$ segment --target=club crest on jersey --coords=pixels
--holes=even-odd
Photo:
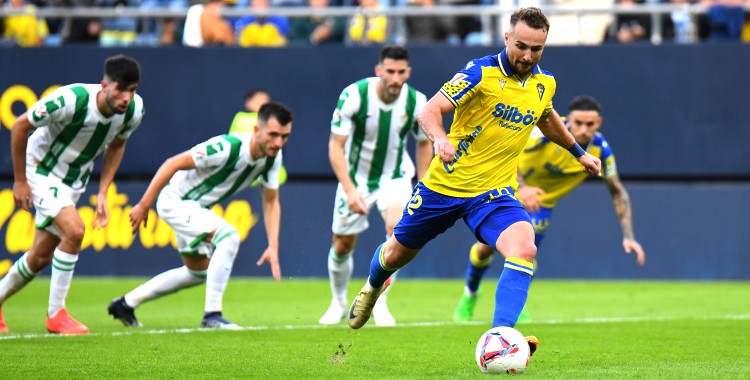
[[[32,111],[32,116],[35,121],[39,121],[46,117],[48,115],[47,110],[45,105],[41,105],[37,107]]]
[[[543,84],[539,83],[537,84],[537,88],[539,95],[540,102],[542,100],[545,90],[545,88]]]
[[[503,88],[504,90],[504,87],[506,83],[507,82],[503,79],[498,79],[502,90]]]

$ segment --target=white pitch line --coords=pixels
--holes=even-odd
[[[662,321],[693,320],[750,320],[750,315],[721,315],[717,316],[690,317],[686,318],[652,316],[653,317],[623,317],[589,318],[559,319],[535,320],[532,324],[544,324],[549,325],[583,323],[612,323]],[[175,329],[149,330],[145,329],[130,329],[126,331],[121,331],[101,333],[90,333],[83,336],[114,336],[147,335],[178,334],[186,333],[228,331],[202,328],[181,328]],[[347,325],[317,325],[287,325],[265,326],[244,326],[238,331],[296,330],[313,329],[324,329],[345,328]],[[436,322],[422,322],[400,323],[394,326],[398,328],[415,327],[453,326],[464,325],[482,325],[489,324],[489,321],[454,322],[450,321],[438,321]],[[62,338],[82,335],[73,335],[69,336],[47,333],[29,333],[27,334],[16,334],[0,335],[0,341],[9,340],[51,338]],[[373,325],[367,328],[384,328]]]

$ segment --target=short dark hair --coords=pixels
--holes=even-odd
[[[123,84],[131,84],[140,82],[140,64],[133,58],[122,54],[107,58],[104,67],[104,73],[106,78],[112,81]]]
[[[510,22],[511,28],[515,27],[518,21],[522,21],[530,27],[538,30],[540,29],[549,32],[550,24],[548,19],[540,9],[536,7],[527,7],[525,8],[521,8],[517,10],[511,15]]]
[[[274,102],[272,101],[261,106],[258,112],[258,118],[259,124],[266,124],[271,118],[275,118],[281,125],[286,125],[293,121],[293,115],[291,111],[284,105],[278,102]]]
[[[576,97],[569,103],[568,108],[569,112],[576,111],[595,111],[601,114],[601,107],[599,103],[593,97],[585,95],[581,95]]]
[[[261,88],[257,88],[249,91],[246,95],[244,99],[247,100],[252,98],[259,94],[265,94],[269,96],[270,98],[270,93],[266,90]]]
[[[395,60],[402,60],[409,61],[409,53],[407,49],[401,46],[393,45],[386,45],[381,49],[379,58],[379,62],[382,63],[387,58]]]

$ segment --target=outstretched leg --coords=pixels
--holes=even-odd
[[[349,313],[349,318],[348,322],[350,327],[356,329],[361,328],[369,319],[372,314],[373,308],[379,296],[383,293],[390,283],[390,278],[392,274],[412,260],[419,253],[419,249],[410,249],[403,246],[392,236],[388,241],[380,245],[376,251],[371,262],[368,280],[365,285],[360,291],[351,306]]]
[[[390,184],[401,186],[401,189],[394,189],[390,197],[386,195],[386,199],[392,201],[391,205],[380,211],[385,224],[386,242],[392,237],[395,227],[400,219],[403,212],[403,205],[409,200],[396,196],[396,194],[409,194],[410,190],[410,182],[395,181]],[[373,318],[376,326],[395,326],[396,322],[387,305],[387,297],[397,276],[398,270],[390,275],[390,285],[386,287],[373,308]],[[389,194],[388,189],[383,189],[383,194]],[[383,203],[389,203],[385,199]]]
[[[160,274],[126,294],[113,300],[108,307],[108,313],[116,319],[120,320],[126,327],[138,327],[142,324],[135,318],[134,309],[143,303],[178,291],[206,282],[207,270],[191,270],[186,265],[166,271]]]

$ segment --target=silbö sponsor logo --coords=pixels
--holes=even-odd
[[[499,124],[501,127],[517,131],[521,131],[522,127],[512,124],[522,124],[526,126],[534,125],[538,119],[535,115],[535,111],[527,110],[525,114],[522,114],[517,107],[512,107],[499,102],[495,107],[495,111],[491,112],[493,116],[500,119]]]
[[[469,134],[457,144],[456,149],[454,156],[454,160],[450,163],[444,163],[444,167],[447,173],[451,174],[454,170],[454,166],[457,161],[464,155],[468,155],[468,150],[471,145],[476,139],[478,134],[482,132],[483,128],[477,125],[476,130]]]

